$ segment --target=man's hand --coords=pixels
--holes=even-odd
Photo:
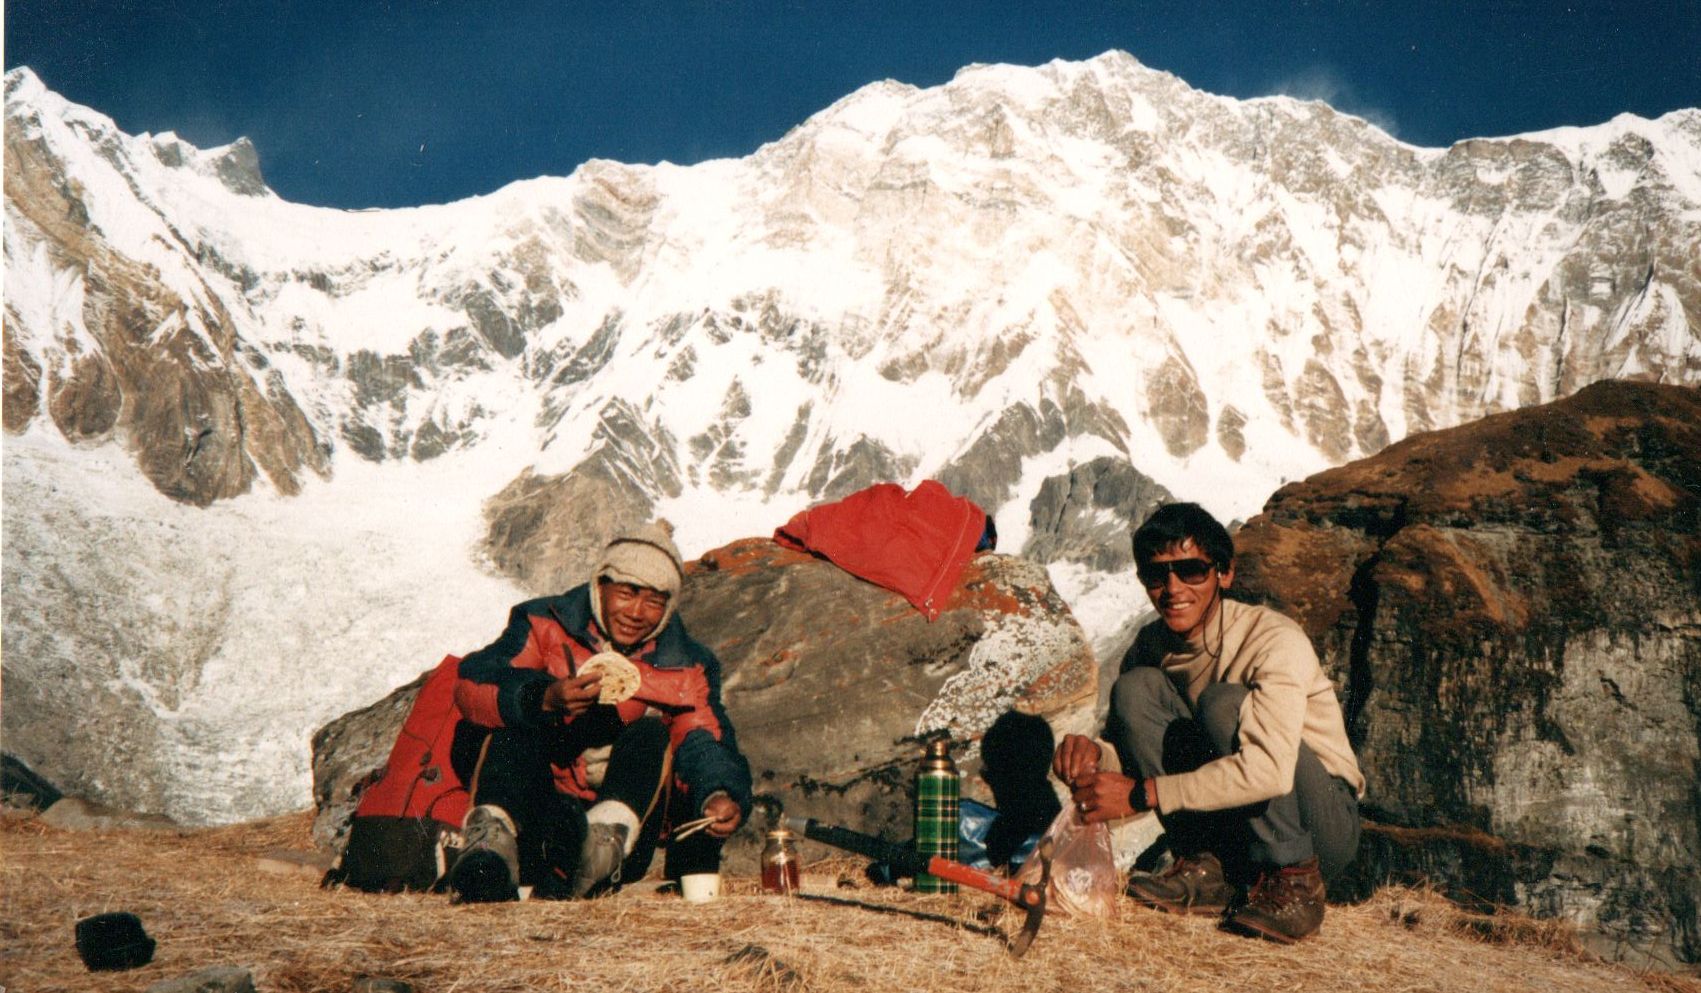
[[[1136,813],[1130,804],[1130,793],[1137,781],[1121,774],[1108,772],[1094,772],[1072,788],[1072,799],[1083,821],[1088,824],[1124,818]]]
[[[576,717],[596,703],[600,691],[601,673],[593,672],[576,676],[564,677],[551,684],[543,695],[542,706],[545,712],[565,712],[568,718]]]
[[[1072,734],[1065,736],[1054,753],[1053,773],[1072,790],[1087,782],[1098,773],[1101,756],[1100,746],[1096,741],[1081,735]]]
[[[712,836],[723,839],[731,835],[738,827],[742,819],[742,814],[738,804],[724,793],[717,793],[704,802],[703,815],[715,818],[704,830]]]

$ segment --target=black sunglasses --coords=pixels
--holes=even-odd
[[[1183,583],[1189,585],[1201,585],[1215,567],[1214,563],[1204,559],[1193,558],[1146,563],[1137,567],[1137,575],[1142,584],[1148,588],[1164,586],[1167,582],[1168,576],[1172,573]]]

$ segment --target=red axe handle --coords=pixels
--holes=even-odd
[[[1023,907],[1035,905],[1039,902],[1039,893],[1012,878],[1007,878],[938,856],[931,856],[928,862],[926,871],[932,875],[999,896]]]
[[[1040,894],[1031,887],[1024,887],[1021,883],[938,856],[924,856],[911,848],[837,826],[823,824],[810,818],[789,815],[784,821],[797,833],[807,838],[890,863],[903,874],[923,872],[1002,897],[1020,906],[1030,908],[1039,904]]]

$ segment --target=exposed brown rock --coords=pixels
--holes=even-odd
[[[39,411],[41,399],[42,371],[39,363],[26,351],[18,346],[15,336],[16,319],[8,306],[0,336],[3,340],[3,425],[6,432],[17,433],[24,431]]]
[[[6,196],[16,222],[44,242],[57,267],[79,273],[83,282],[85,339],[69,332],[54,345],[63,362],[38,371],[23,357],[6,359],[8,428],[20,431],[35,408],[29,384],[45,382],[45,406],[58,429],[72,441],[96,441],[116,436],[133,452],[142,471],[159,490],[172,498],[200,505],[248,491],[259,468],[285,492],[298,490],[301,469],[328,473],[328,464],[305,417],[277,386],[262,392],[238,359],[233,324],[211,288],[201,296],[211,304],[192,305],[165,286],[156,267],[120,256],[86,222],[81,190],[18,118],[6,120]]]
[[[65,373],[53,369],[48,375],[48,411],[58,429],[67,439],[78,442],[104,439],[111,433],[118,421],[122,399],[116,377],[110,364],[100,355],[82,355],[70,361]]]
[[[1307,363],[1297,386],[1296,404],[1308,441],[1334,463],[1351,454],[1352,446],[1348,404],[1338,382],[1321,362],[1312,360]]]
[[[1159,431],[1170,454],[1179,457],[1185,456],[1202,447],[1208,437],[1209,422],[1208,401],[1193,371],[1180,355],[1170,355],[1148,381],[1146,390],[1147,412],[1152,423]]]
[[[1079,562],[1108,573],[1131,568],[1133,560],[1127,522],[1144,520],[1157,506],[1174,499],[1166,489],[1138,471],[1124,458],[1102,457],[1075,467],[1068,473],[1046,478],[1030,505],[1030,531],[1021,554],[1038,562]]]
[[[806,483],[809,494],[823,501],[839,499],[879,482],[906,478],[915,468],[916,459],[912,456],[895,454],[882,443],[866,436],[860,436],[846,443],[830,438],[824,440],[817,453]]]
[[[646,423],[637,410],[617,399],[605,405],[593,437],[596,449],[568,473],[542,477],[528,468],[485,503],[486,553],[497,568],[537,594],[555,593],[577,583],[592,569],[602,548],[616,535],[647,521],[652,509],[652,494],[679,495],[681,486],[671,437],[658,425]]]
[[[1603,381],[1565,400],[1409,438],[1375,456],[1282,488],[1236,538],[1243,558],[1238,587],[1296,616],[1311,634],[1343,693],[1349,725],[1369,779],[1367,809],[1376,821],[1395,827],[1462,831],[1497,839],[1497,845],[1450,845],[1451,856],[1411,843],[1372,845],[1366,860],[1378,875],[1426,865],[1445,882],[1465,888],[1498,878],[1493,896],[1536,911],[1569,917],[1680,962],[1701,959],[1694,896],[1701,888],[1701,543],[1701,392],[1683,387]]]
[[[594,567],[601,549],[618,534],[641,524],[648,518],[648,499],[634,490],[626,478],[608,470],[603,463],[591,461],[561,476],[539,476],[528,469],[485,503],[485,514],[489,527],[485,549],[494,565],[537,595],[562,591],[581,579]]]
[[[1220,412],[1217,425],[1217,437],[1219,445],[1230,458],[1239,461],[1247,448],[1243,430],[1248,418],[1234,405],[1226,405]]]
[[[573,206],[578,223],[573,226],[573,251],[576,257],[587,263],[607,262],[622,279],[631,279],[639,267],[650,225],[660,201],[649,173],[643,169],[597,159],[580,167],[580,172],[587,180],[583,191],[575,198]]]

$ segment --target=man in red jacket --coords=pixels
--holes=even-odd
[[[720,665],[712,651],[690,638],[674,611],[685,573],[667,522],[658,521],[611,541],[587,585],[515,606],[499,639],[461,660],[455,698],[465,725],[454,746],[456,771],[474,794],[463,832],[465,847],[448,880],[458,900],[480,902],[515,899],[519,885],[531,885],[540,897],[582,897],[642,875],[667,824],[707,817],[708,828],[669,849],[669,874],[714,870],[722,843],[748,815],[751,777],[720,699]],[[602,703],[603,678],[597,671],[579,671],[593,656],[615,651],[637,668],[637,688],[630,697]],[[585,751],[613,745],[602,782],[594,788],[587,779]]]

